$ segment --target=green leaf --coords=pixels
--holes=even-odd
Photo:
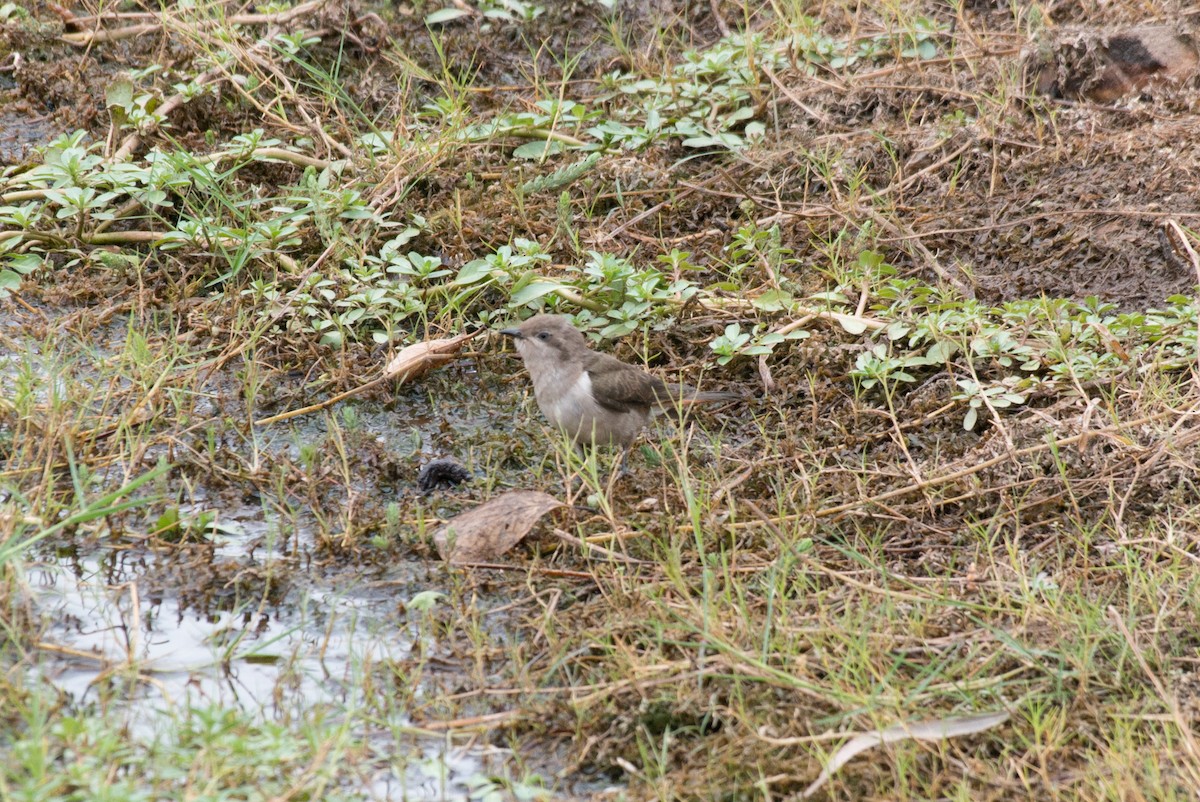
[[[472,12],[466,9],[447,7],[431,13],[424,18],[425,25],[436,25],[445,24],[471,15]]]
[[[13,256],[6,260],[7,266],[19,273],[27,275],[28,274],[42,265],[43,261],[42,257],[36,254],[29,253]]]
[[[548,281],[533,281],[512,294],[511,301],[514,305],[523,305],[543,296],[553,292],[561,286],[559,283]]]
[[[749,106],[743,106],[725,115],[725,122],[731,126],[735,123],[753,118],[754,112],[753,108]]]
[[[128,109],[133,105],[134,86],[132,82],[127,79],[115,79],[108,86],[105,93],[106,97],[106,108],[113,108]]]
[[[485,259],[476,259],[465,264],[460,270],[457,277],[455,278],[454,283],[460,285],[467,285],[476,283],[491,276],[493,268],[491,264]]]
[[[790,293],[782,290],[769,290],[752,299],[751,304],[762,311],[773,312],[781,311],[788,308],[794,299]]]
[[[839,325],[848,333],[852,335],[859,335],[865,332],[867,328],[866,323],[857,318],[847,316],[836,318]]]
[[[957,350],[957,346],[953,343],[946,341],[941,341],[933,345],[927,352],[927,356],[931,363],[940,363],[948,361],[954,354]]]
[[[22,279],[20,275],[12,270],[0,270],[0,297],[6,297],[12,291],[17,290],[20,286]]]
[[[739,149],[745,144],[741,137],[730,133],[720,133],[722,134],[685,138],[681,144],[685,147],[695,148],[724,147],[733,150]]]
[[[963,426],[964,430],[969,431],[973,430],[976,424],[978,415],[978,409],[975,407],[971,407],[963,418]]]
[[[565,145],[561,141],[553,140],[542,141],[538,140],[517,147],[513,152],[513,157],[532,160],[537,160],[560,153],[565,149]]]
[[[409,609],[425,612],[431,610],[441,599],[445,597],[445,594],[437,591],[427,590],[416,593],[405,606]]]
[[[134,268],[140,264],[141,260],[138,256],[132,254],[119,252],[111,252],[100,250],[93,251],[91,256],[97,263],[106,268],[113,269]]]
[[[177,536],[179,532],[179,525],[180,517],[178,507],[170,507],[161,514],[156,521],[153,531],[161,538],[168,539]]]

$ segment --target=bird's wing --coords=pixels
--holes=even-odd
[[[593,353],[588,360],[585,369],[591,382],[593,397],[602,406],[619,412],[631,407],[640,407],[645,409],[670,403],[672,396],[666,384],[656,377],[606,354]]]

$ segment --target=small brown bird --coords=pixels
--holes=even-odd
[[[723,392],[698,392],[682,385],[672,386],[636,367],[608,355],[591,351],[582,333],[563,316],[539,314],[515,328],[502,329],[501,333],[511,337],[531,377],[538,406],[545,417],[577,443],[614,444],[626,449],[650,420],[654,411],[675,409],[697,403],[737,400],[738,394]]]

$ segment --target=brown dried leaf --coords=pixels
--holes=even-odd
[[[462,345],[479,334],[481,330],[466,332],[451,338],[432,340],[414,344],[403,349],[388,363],[384,370],[384,378],[396,378],[401,382],[411,381],[423,375],[431,369],[439,366],[453,359],[461,349]]]
[[[537,522],[548,512],[564,504],[546,493],[535,491],[513,491],[493,499],[448,521],[434,533],[433,539],[441,557],[453,564],[484,562],[500,557],[523,539]]]

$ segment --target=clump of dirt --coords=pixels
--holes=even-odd
[[[1154,26],[1132,29],[1108,35],[1095,31],[1059,32],[1055,42],[1041,46],[1029,65],[1034,88],[1038,93],[1058,98],[1085,99],[1102,103],[1108,103],[1137,92],[1147,86],[1180,83],[1195,78],[1200,60],[1194,33],[1177,27]]]

